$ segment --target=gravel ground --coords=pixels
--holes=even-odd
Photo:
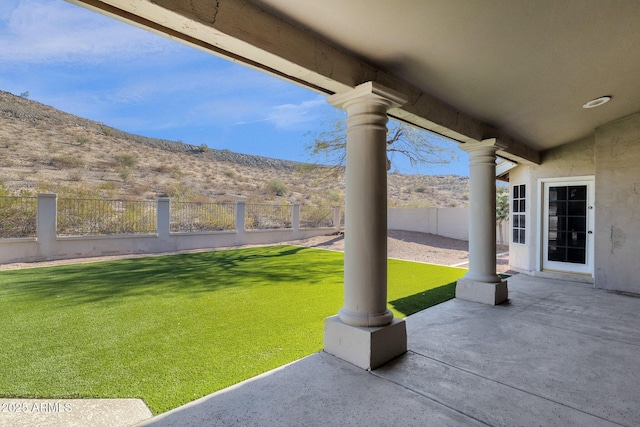
[[[450,238],[424,233],[395,230],[388,230],[387,251],[388,257],[392,258],[451,266],[467,267],[468,259],[468,242]],[[344,235],[335,235],[333,236],[321,236],[290,243],[305,246],[338,251],[344,251]],[[508,260],[508,246],[497,246],[497,272],[505,272],[509,271]]]
[[[388,230],[388,257],[394,258],[450,266],[467,267],[468,257],[468,242],[430,234],[395,230]],[[160,254],[141,254],[84,258],[26,263],[17,263],[0,265],[0,270],[11,270],[15,269],[94,262],[109,260],[135,258],[150,256],[167,255],[172,253],[162,253]],[[329,250],[344,251],[344,235],[320,236],[302,240],[290,241],[284,243]],[[508,247],[500,246],[498,249],[497,272],[508,272]],[[210,249],[186,251],[180,253],[204,252]]]

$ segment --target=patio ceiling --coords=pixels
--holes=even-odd
[[[637,77],[640,72],[640,2],[612,0],[517,1],[506,0],[403,0],[394,2],[377,0],[334,0],[312,1],[287,0],[122,0],[70,0],[100,9],[201,48],[266,71],[327,94],[341,92],[362,82],[372,80],[404,93],[410,100],[405,107],[391,111],[391,115],[462,142],[469,142],[496,137],[504,147],[498,154],[511,160],[539,162],[539,152],[588,136],[597,126],[636,112],[640,109],[640,85]],[[594,109],[582,109],[586,102],[604,95],[613,96],[612,102]]]

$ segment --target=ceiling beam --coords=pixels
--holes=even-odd
[[[404,106],[389,111],[390,116],[463,143],[471,143],[490,138],[498,138],[508,140],[504,150],[508,158],[519,161],[539,163],[539,153],[523,144],[506,136],[500,136],[493,128],[407,83],[333,46],[310,33],[244,0],[67,0],[106,14],[228,59],[266,72],[328,95],[347,91],[364,82],[372,81],[405,94],[409,100]]]

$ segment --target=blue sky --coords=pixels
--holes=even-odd
[[[323,125],[344,114],[328,105],[323,95],[120,22],[61,0],[1,0],[0,5],[0,89],[17,95],[29,91],[29,99],[133,133],[239,152],[300,161],[310,160],[303,147],[312,140],[312,134],[321,130]],[[433,165],[416,169],[410,167],[399,159],[394,159],[394,166],[404,173],[445,174],[468,175],[468,155],[456,148],[457,159],[449,165]],[[455,148],[453,143],[434,137],[438,143]]]

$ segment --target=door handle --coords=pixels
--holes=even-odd
[[[590,230],[586,233],[590,234],[593,234],[593,231]]]

